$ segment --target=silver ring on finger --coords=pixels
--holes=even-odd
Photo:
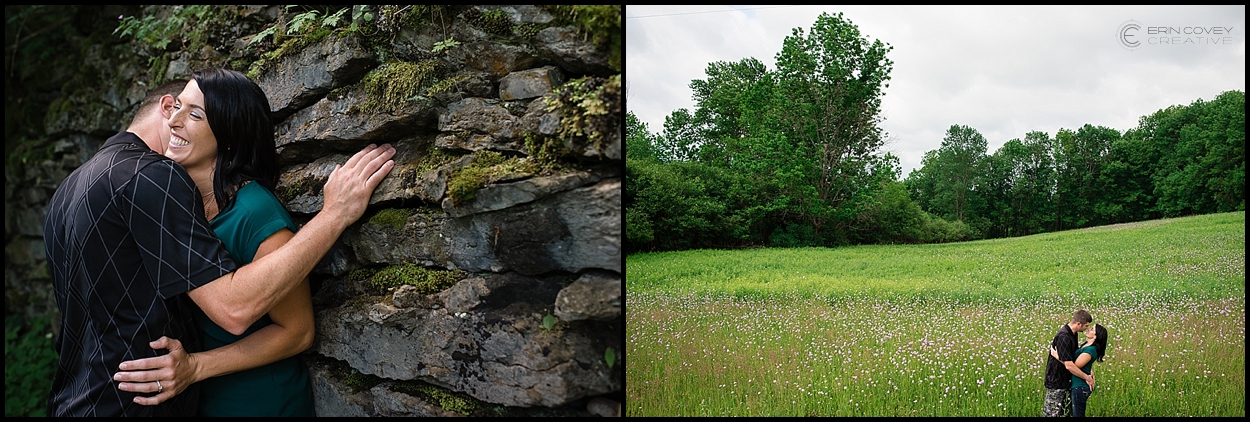
[[[156,383],[158,387],[158,389],[157,393],[159,394],[163,393],[163,387],[161,384],[160,380],[157,380]]]

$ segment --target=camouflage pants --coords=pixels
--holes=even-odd
[[[1072,408],[1071,403],[1071,389],[1046,389],[1045,399],[1043,405],[1043,416],[1048,417],[1068,417],[1072,416],[1071,412]]]

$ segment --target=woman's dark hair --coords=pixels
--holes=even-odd
[[[211,128],[218,142],[217,159],[213,181],[214,195],[219,210],[224,211],[232,201],[237,190],[246,181],[253,180],[272,191],[276,185],[278,170],[274,131],[268,99],[263,90],[239,71],[217,68],[209,68],[193,72],[192,76],[203,93],[205,110]]]
[[[1108,339],[1107,331],[1104,325],[1099,324],[1094,326],[1096,337],[1093,344],[1098,356],[1096,360],[1099,361],[1103,361],[1105,356]]]

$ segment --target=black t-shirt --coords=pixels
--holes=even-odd
[[[1075,361],[1074,355],[1077,345],[1076,333],[1072,332],[1068,324],[1064,324],[1057,332],[1051,344],[1055,348],[1060,359],[1056,360],[1047,350],[1047,362],[1044,385],[1047,389],[1071,389],[1072,374],[1063,363],[1063,361]]]
[[[61,316],[61,334],[57,340],[59,360],[48,405],[48,416],[194,416],[198,387],[194,384],[174,398],[154,407],[132,403],[136,393],[120,391],[112,378],[120,362],[166,354],[152,349],[148,343],[165,336],[180,340],[189,353],[201,350],[189,307],[195,306],[185,293],[238,268],[207,224],[198,190],[182,166],[150,150],[134,133],[124,132],[109,139],[94,156],[65,179],[52,197],[45,222],[44,240],[57,303]]]

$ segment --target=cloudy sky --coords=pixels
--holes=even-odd
[[[894,63],[890,85],[882,99],[883,125],[889,140],[884,149],[900,157],[903,178],[919,165],[924,152],[938,148],[948,127],[957,124],[973,127],[986,137],[990,154],[1007,141],[1037,130],[1053,136],[1060,128],[1077,129],[1087,123],[1124,131],[1136,126],[1139,118],[1171,105],[1187,105],[1200,98],[1210,100],[1227,89],[1245,91],[1245,6],[706,6],[626,6],[626,106],[656,133],[662,132],[665,117],[678,108],[695,109],[689,82],[706,77],[707,64],[718,61],[735,62],[751,56],[775,71],[775,55],[795,27],[808,33],[820,12],[843,13],[870,40],[880,40],[894,47],[888,56]]]

